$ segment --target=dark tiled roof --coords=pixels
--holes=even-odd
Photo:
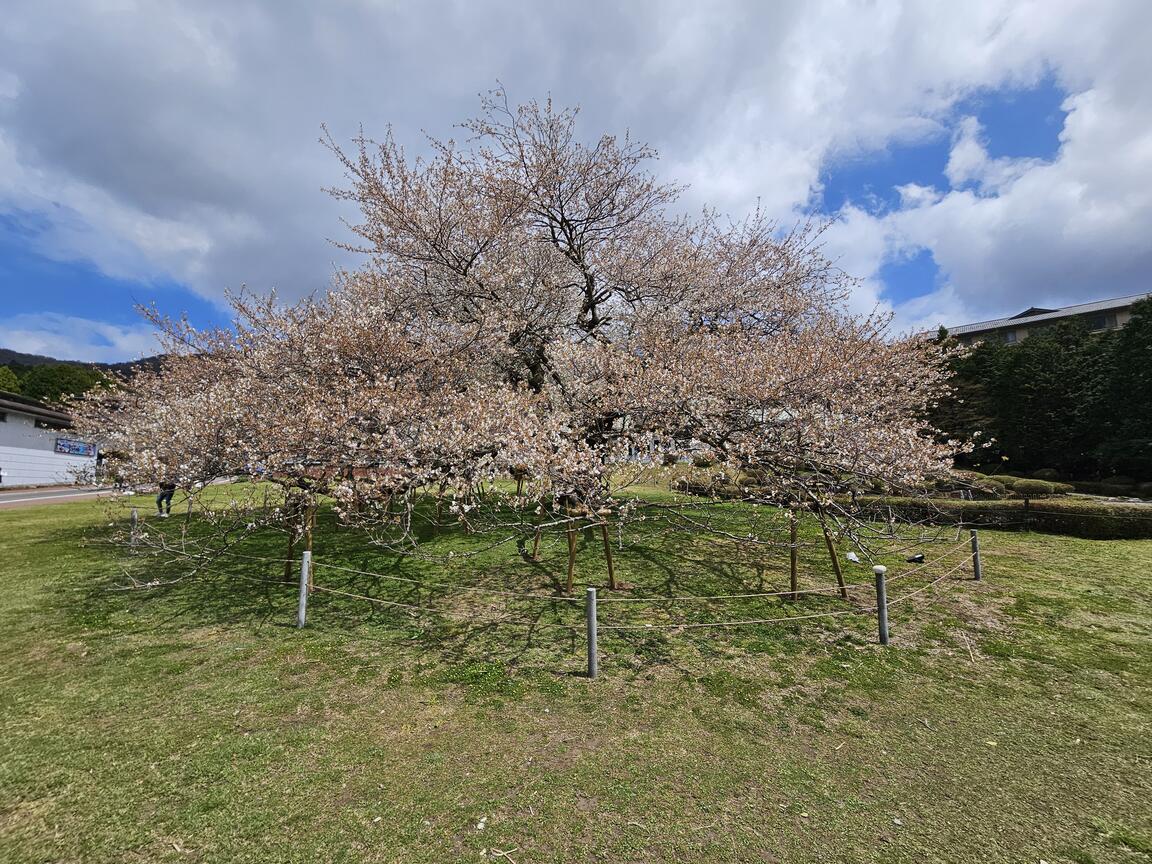
[[[983,332],[1003,328],[1025,325],[1037,322],[1054,320],[1084,314],[1126,308],[1143,299],[1152,297],[1152,293],[1145,293],[1066,307],[1058,310],[1028,314],[1036,311],[1035,307],[1017,316],[947,328],[950,335],[960,335]]]

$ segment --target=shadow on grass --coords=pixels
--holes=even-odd
[[[319,514],[314,544],[315,590],[310,594],[307,633],[398,646],[445,663],[488,661],[560,671],[556,659],[578,662],[585,645],[583,590],[565,596],[567,549],[563,533],[548,535],[535,561],[526,552],[533,526],[502,535],[465,533],[461,528],[420,528],[421,544],[410,553],[369,544],[363,533],[340,526],[331,511]],[[786,654],[799,629],[787,622],[748,626],[737,631],[676,627],[722,620],[778,618],[846,608],[841,599],[811,594],[791,604],[781,597],[679,602],[670,598],[779,591],[787,587],[787,551],[768,549],[765,556],[734,554],[712,538],[638,522],[628,527],[629,543],[612,551],[619,580],[632,590],[614,594],[601,590],[602,645],[624,663],[638,667],[676,664],[677,644],[705,654],[716,651],[718,640]],[[102,546],[101,532],[72,528],[51,533],[50,543],[89,544],[111,573],[77,586],[74,576],[61,596],[62,611],[72,623],[110,633],[175,633],[213,627],[242,627],[257,631],[294,627],[298,595],[298,558],[285,566],[286,534],[271,530],[252,533],[218,557],[181,559]],[[579,532],[577,581],[604,589],[606,571],[600,535],[593,529]],[[210,527],[194,518],[147,524],[147,530],[197,543],[210,537]],[[827,570],[806,550],[803,563],[806,584],[830,582]],[[820,626],[836,628],[846,619],[830,618]],[[626,595],[646,602],[611,602]],[[638,626],[636,630],[611,630],[609,625]],[[159,582],[151,587],[129,588],[136,583]]]

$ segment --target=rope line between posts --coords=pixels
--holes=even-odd
[[[375,598],[370,597],[314,584],[312,587],[313,590],[351,598],[364,600],[370,602],[388,606],[415,610],[424,612],[429,611],[426,607]]]
[[[435,607],[407,604],[339,590],[320,585],[313,585],[313,590],[364,601],[370,603],[412,610],[424,613],[430,613],[438,611]],[[501,618],[483,618],[469,617],[466,623],[527,625],[534,629],[545,628],[560,628],[570,630],[577,630],[582,629],[571,625],[554,622],[528,622],[520,620]],[[455,622],[443,622],[440,626],[455,626]]]
[[[536,601],[575,603],[580,602],[580,598],[530,594],[521,592],[504,591],[497,589],[491,589],[480,586],[467,586],[454,583],[431,583],[421,580],[355,569],[338,565],[324,563],[313,559],[313,566],[317,568],[323,568],[376,578],[407,583],[430,589],[439,588],[449,588],[486,594],[494,596],[504,596]]]
[[[894,600],[888,601],[888,606],[890,607],[909,599],[929,589],[949,576],[961,569],[972,560],[973,556],[969,555],[954,567],[930,582]]]
[[[772,618],[714,622],[656,624],[614,625],[601,624],[597,626],[599,630],[657,630],[694,629],[712,627],[723,627],[787,622],[838,616],[867,614],[871,611],[875,611],[875,607],[866,607],[862,609],[851,609],[801,615]]]
[[[959,543],[945,551],[939,556],[914,568],[899,573],[887,578],[887,583],[890,584],[900,579],[923,571],[951,557],[956,551],[970,546],[970,541],[966,540]]]
[[[838,586],[815,589],[803,589],[795,591],[784,591],[721,595],[690,595],[666,597],[599,597],[597,601],[598,605],[617,602],[645,602],[654,603],[678,601],[702,601],[773,597],[814,594],[839,594],[841,590]],[[844,585],[845,590],[860,589],[870,587],[862,582]]]

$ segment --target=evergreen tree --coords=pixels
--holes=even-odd
[[[17,394],[21,392],[20,383],[16,375],[7,365],[0,367],[0,391]]]
[[[1106,392],[1107,412],[1103,418],[1108,434],[1096,450],[1101,471],[1108,474],[1117,473],[1152,479],[1152,298],[1135,304],[1131,321],[1115,335],[1112,359],[1112,371]]]
[[[30,398],[51,403],[56,403],[72,395],[81,395],[103,380],[103,374],[89,367],[69,364],[51,364],[32,368],[20,382],[22,393]]]

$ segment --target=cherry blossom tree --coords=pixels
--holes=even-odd
[[[853,316],[844,305],[853,282],[821,251],[819,226],[803,223],[786,230],[759,212],[734,222],[708,210],[693,218],[676,211],[679,188],[659,181],[649,167],[657,154],[643,143],[607,135],[588,145],[577,137],[577,112],[534,103],[514,109],[500,90],[484,98],[480,117],[465,124],[466,142],[429,140],[429,157],[410,159],[389,133],[380,143],[361,136],[350,153],[326,139],[346,171],[348,186],[332,193],[359,208],[352,248],[366,256],[362,268],[341,273],[326,294],[290,305],[243,296],[234,298],[235,327],[205,332],[154,316],[167,346],[164,365],[88,397],[78,410],[84,427],[121,455],[116,470],[131,483],[173,479],[191,491],[220,477],[255,472],[277,490],[277,502],[254,498],[217,509],[221,537],[275,523],[306,543],[318,495],[330,498],[340,516],[378,542],[412,547],[414,513],[481,531],[499,525],[536,534],[551,526],[567,533],[572,584],[575,530],[598,525],[612,572],[606,520],[634,518],[640,509],[623,490],[645,467],[707,451],[738,479],[754,502],[811,509],[825,523],[852,516],[837,493],[856,487],[912,488],[947,468],[956,443],[942,444],[920,418],[946,391],[940,346],[911,339],[889,339],[884,316]]]

